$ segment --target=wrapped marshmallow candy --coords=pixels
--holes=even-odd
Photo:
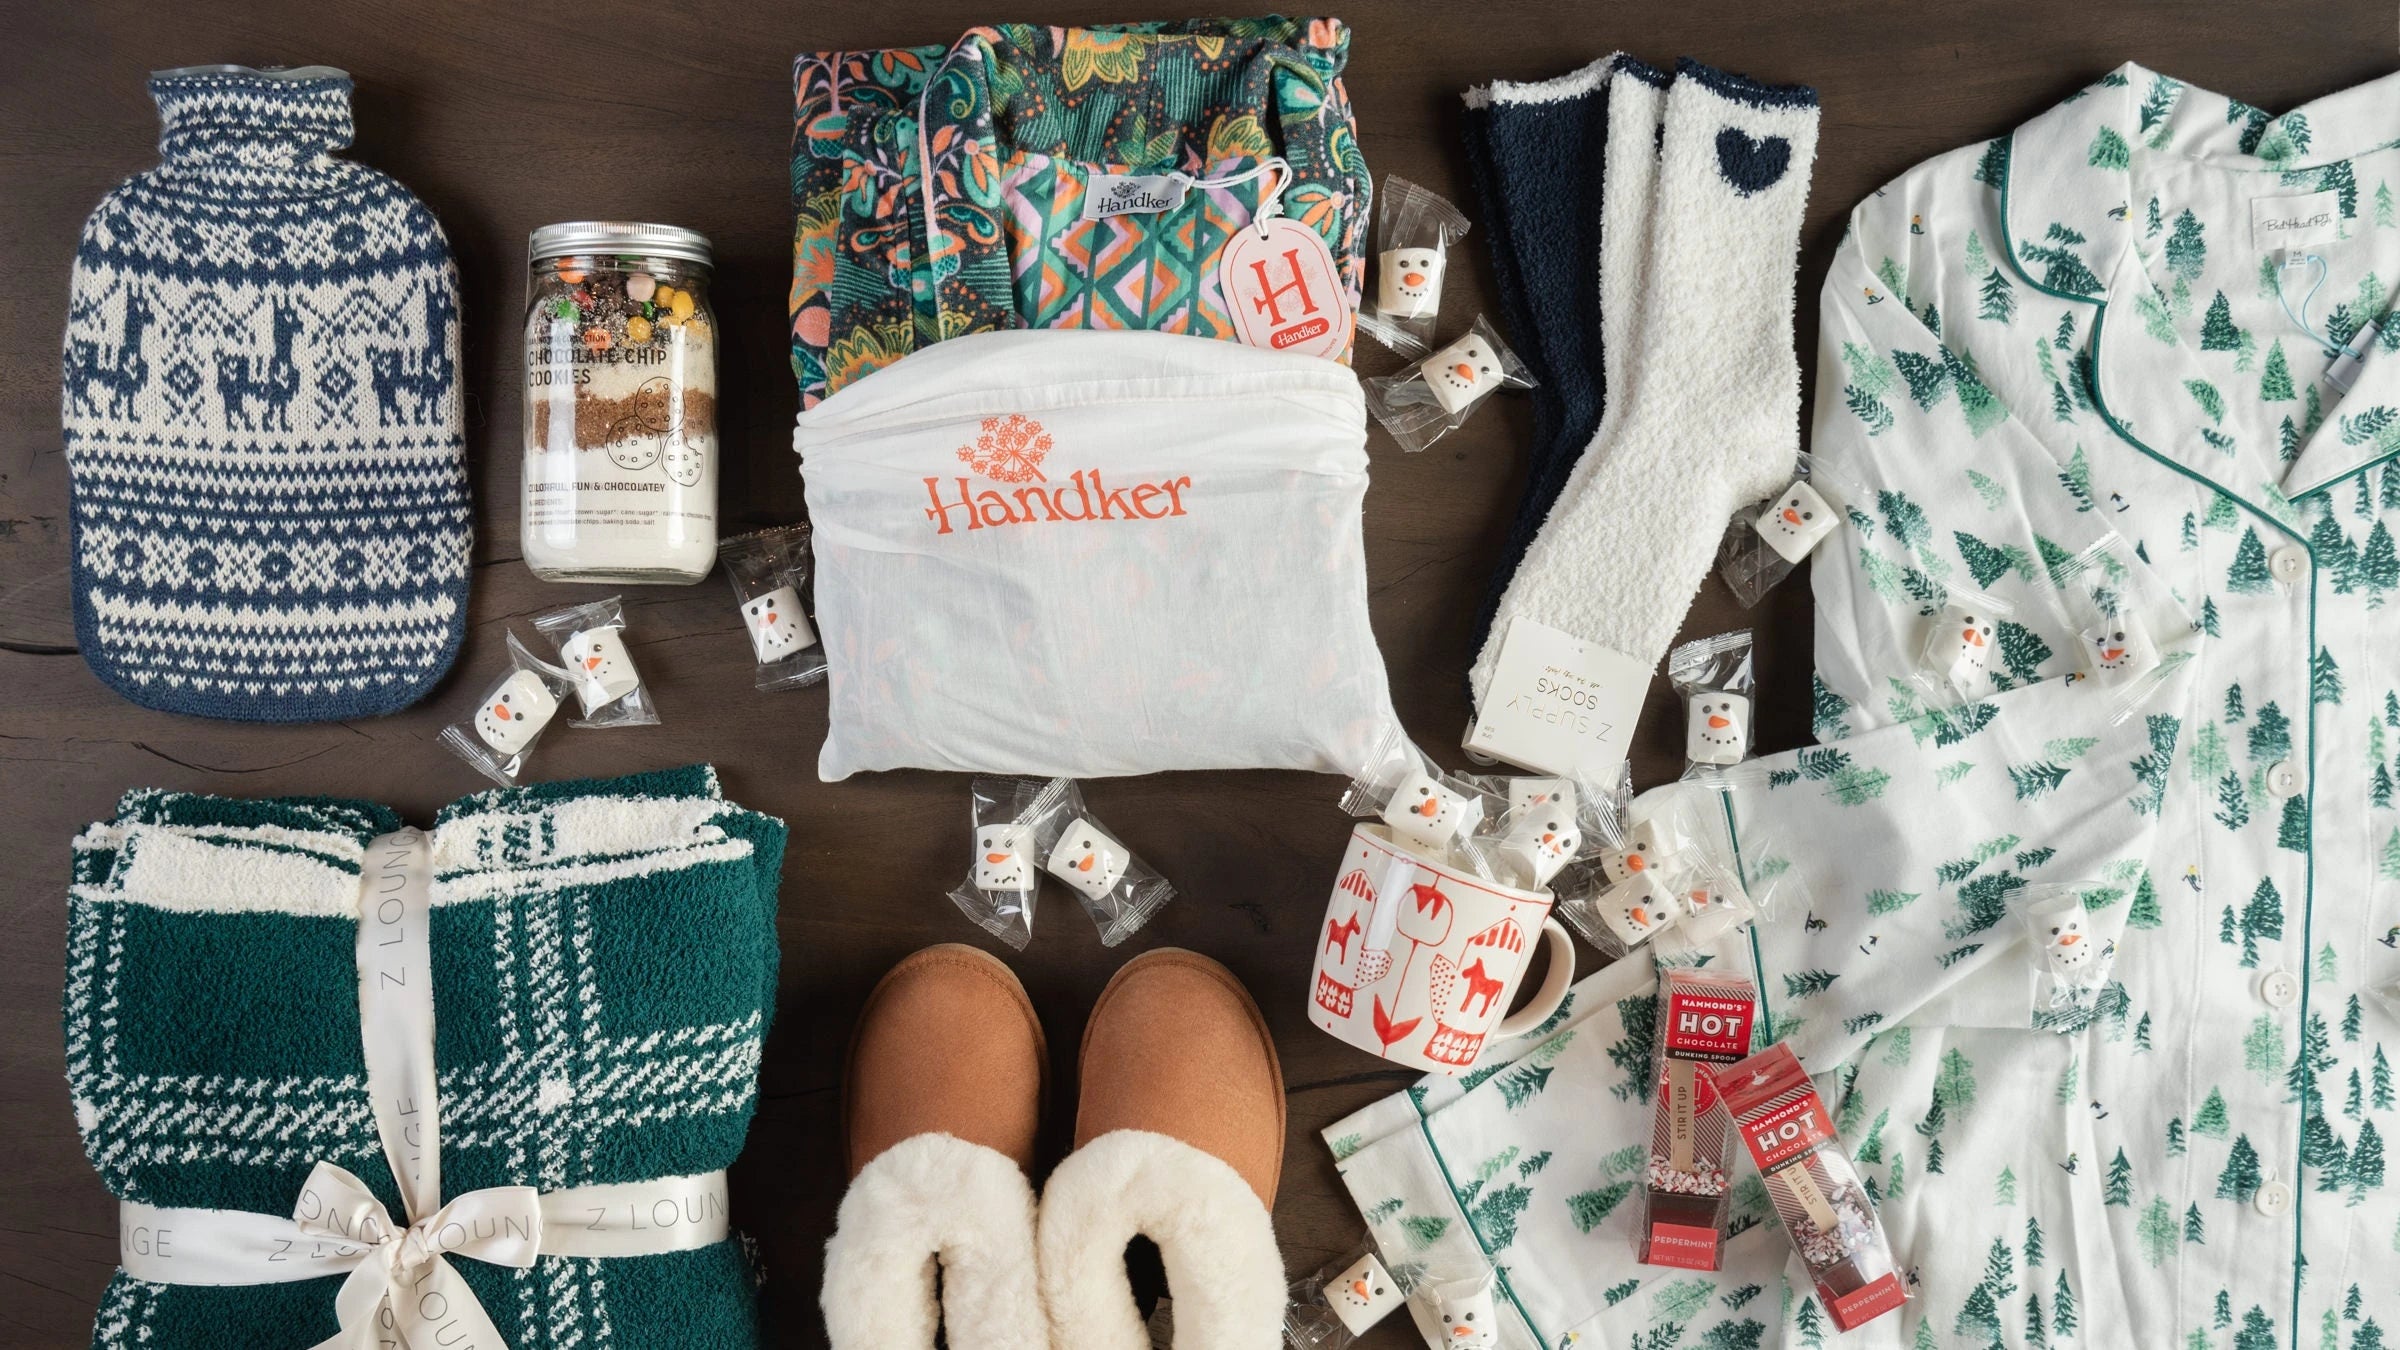
[[[1501,388],[1530,388],[1534,382],[1527,368],[1503,342],[1487,320],[1478,315],[1469,331],[1404,374],[1365,380],[1368,409],[1406,451],[1421,451],[1461,424],[1485,397]]]
[[[1687,759],[1692,766],[1731,766],[1748,757],[1751,744],[1751,696],[1755,682],[1752,658],[1752,638],[1749,630],[1739,630],[1683,644],[1670,653],[1666,667],[1669,678],[1686,703]]]
[[[2014,614],[2013,604],[1982,593],[1953,589],[1945,606],[1932,623],[1922,654],[1918,682],[1940,701],[1977,700],[1990,696],[1999,687],[1993,678],[1995,665],[2004,665],[1998,651],[1999,625]]]
[[[1399,176],[1387,174],[1376,197],[1376,284],[1369,303],[1358,317],[1358,328],[1404,356],[1421,357],[1431,345],[1445,273],[1448,247],[1466,234],[1470,225],[1457,207],[1439,195]]]
[[[762,530],[724,539],[718,552],[741,609],[743,623],[757,662],[755,686],[763,691],[802,687],[825,680],[828,666],[825,650],[804,609],[802,592],[808,582],[810,527],[804,523]]]
[[[1437,1320],[1440,1343],[1447,1350],[1494,1350],[1500,1343],[1493,1275],[1486,1273],[1475,1278],[1433,1284],[1429,1291]]]
[[[1513,808],[1499,848],[1529,879],[1533,888],[1545,887],[1555,875],[1582,850],[1583,836],[1571,792],[1566,794],[1540,794],[1522,807]]]
[[[529,754],[573,687],[567,674],[540,661],[511,632],[506,637],[511,669],[489,688],[465,723],[444,727],[438,742],[501,786],[517,785]]]
[[[1787,489],[1770,502],[1754,521],[1754,529],[1767,546],[1788,563],[1797,564],[1840,523],[1840,517],[1807,479],[1796,479]]]
[[[1719,551],[1719,574],[1743,608],[1753,607],[1770,591],[1782,583],[1815,548],[1849,520],[1856,503],[1872,502],[1872,493],[1857,480],[1803,452],[1798,455],[1793,479],[1776,494],[1743,509],[1727,532]]]
[[[1596,864],[1578,862],[1560,874],[1553,885],[1558,915],[1589,942],[1612,957],[1622,957],[1679,921],[1683,911],[1672,890],[1657,871],[1635,871],[1612,882]]]
[[[1500,841],[1474,838],[1488,823],[1498,825],[1505,814],[1507,798],[1500,793],[1498,780],[1477,779],[1446,772],[1401,732],[1393,730],[1367,758],[1367,765],[1345,790],[1341,804],[1353,817],[1381,819],[1391,829],[1395,839],[1440,861],[1461,865],[1489,878],[1498,880],[1490,863]]]
[[[2160,664],[2159,653],[2139,616],[2130,612],[2102,617],[2098,622],[2082,631],[2085,660],[2089,676],[2101,685],[2127,685],[2156,670]]]
[[[1074,890],[1098,930],[1104,946],[1115,946],[1143,926],[1154,913],[1174,896],[1174,887],[1124,845],[1088,812],[1076,782],[1060,777],[1041,785],[1017,819],[1031,828],[1030,856],[1042,859],[1042,869]],[[1023,838],[1012,838],[1004,842],[1024,844]]]
[[[2113,974],[2124,919],[2105,910],[2095,915],[2081,890],[2070,885],[2030,886],[2017,902],[2035,982],[2032,1024],[2037,1027],[2065,1032],[2080,1030],[2090,1021]]]
[[[970,920],[1014,949],[1022,950],[1030,939],[1037,896],[1040,857],[1032,812],[1049,785],[1042,779],[978,777],[970,783],[971,858],[966,878],[947,895]]]
[[[1406,1301],[1406,1296],[1371,1248],[1341,1259],[1294,1283],[1286,1310],[1284,1344],[1287,1350],[1344,1350]]]
[[[555,644],[584,716],[572,725],[591,728],[655,725],[660,720],[624,642],[625,624],[620,597],[611,597],[535,617],[534,626]]]

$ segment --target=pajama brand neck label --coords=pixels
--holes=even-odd
[[[1520,615],[1512,619],[1465,748],[1542,773],[1614,782],[1649,683],[1649,670],[1628,656]]]
[[[1083,204],[1082,219],[1089,221],[1135,214],[1157,214],[1177,210],[1183,205],[1188,188],[1188,181],[1176,175],[1124,175],[1101,173],[1092,175]]]
[[[1218,272],[1219,289],[1239,340],[1248,345],[1338,360],[1348,351],[1352,322],[1348,299],[1331,252],[1316,230],[1288,218],[1274,217],[1237,230],[1223,247]]]
[[[2341,216],[2339,194],[2331,189],[2310,194],[2254,198],[2251,202],[2252,245],[2260,250],[2303,249],[2338,239]]]

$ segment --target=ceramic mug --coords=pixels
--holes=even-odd
[[[1488,1039],[1517,1036],[1546,1020],[1561,1004],[1572,980],[1574,959],[1568,935],[1550,915],[1553,897],[1547,890],[1520,890],[1484,880],[1396,840],[1387,826],[1372,822],[1356,825],[1337,875],[1316,957],[1310,1016],[1332,1035],[1393,1062],[1438,1074],[1459,1075],[1472,1068]],[[1504,1018],[1537,939],[1550,946],[1546,979],[1526,1007]]]

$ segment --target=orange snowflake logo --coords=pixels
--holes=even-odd
[[[1039,466],[1053,447],[1053,440],[1042,424],[1019,413],[983,419],[975,445],[958,448],[956,456],[978,474],[1002,482],[1047,481]]]

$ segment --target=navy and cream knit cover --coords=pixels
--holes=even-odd
[[[166,711],[249,721],[327,721],[392,712],[413,703],[445,673],[463,637],[472,532],[457,384],[459,321],[455,267],[442,232],[421,203],[390,177],[333,155],[351,142],[350,77],[326,67],[273,72],[214,67],[154,75],[150,86],[162,118],[161,163],[112,191],[89,218],[76,255],[62,369],[65,448],[70,475],[74,609],[80,648],[96,675],[134,702]]]

